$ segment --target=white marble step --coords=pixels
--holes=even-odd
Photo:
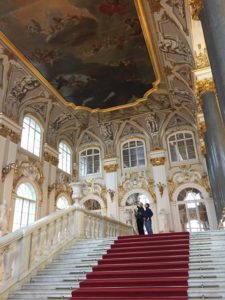
[[[37,275],[33,276],[30,283],[24,284],[21,290],[17,291],[10,295],[8,299],[17,300],[31,300],[37,299],[42,300],[53,299],[51,300],[64,299],[71,297],[71,291],[79,286],[79,282],[86,278],[86,273],[92,272],[92,268],[102,256],[110,246],[114,239],[102,239],[104,240],[86,241],[77,241],[68,249],[53,259],[52,263],[47,265],[44,269],[40,270]]]

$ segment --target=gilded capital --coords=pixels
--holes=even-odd
[[[196,85],[197,92],[197,96],[199,96],[199,97],[206,92],[213,91],[214,93],[215,89],[215,85],[213,80],[211,79],[205,79],[201,80],[197,80]]]
[[[20,135],[14,131],[4,125],[0,125],[0,135],[4,137],[8,137],[12,142],[17,144],[18,143],[20,142]]]
[[[164,157],[158,157],[150,159],[150,163],[154,166],[158,166],[163,165],[165,164],[166,158]]]
[[[58,158],[52,155],[47,152],[44,152],[44,160],[50,163],[55,166],[57,166],[59,161],[58,162]]]
[[[201,9],[202,11],[203,5],[203,0],[190,0],[191,12],[193,20],[199,20],[199,16]]]
[[[116,172],[118,168],[118,164],[112,164],[104,166],[104,171],[105,169],[106,173],[109,173]]]

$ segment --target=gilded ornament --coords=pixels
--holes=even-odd
[[[150,163],[154,166],[158,166],[163,165],[165,164],[166,158],[164,157],[156,157],[158,158],[154,158],[150,159]]]
[[[104,166],[104,171],[105,169],[106,173],[109,173],[116,172],[118,168],[118,164],[110,164],[112,165],[108,165]]]
[[[18,142],[19,144],[20,139],[20,135],[4,125],[0,125],[0,135],[7,138],[8,137],[12,142],[17,144]]]
[[[169,198],[171,202],[173,198],[173,194],[174,192],[176,187],[174,182],[173,179],[168,178],[167,181],[168,188],[169,194]]]
[[[203,0],[190,0],[190,4],[192,12],[192,16],[193,20],[199,20],[199,16],[201,9],[202,11],[203,5]]]
[[[157,200],[155,192],[155,184],[154,180],[150,179],[148,183],[148,189],[152,198],[155,204],[157,201]]]
[[[200,147],[202,155],[205,156],[206,154],[206,148],[205,143],[203,139],[200,139]]]
[[[205,68],[210,66],[209,60],[207,52],[207,50],[205,47],[203,51],[202,52],[201,47],[202,47],[200,43],[198,46],[199,50],[199,55],[195,54],[195,58],[196,64],[197,69]]]
[[[10,172],[12,170],[14,170],[17,175],[18,171],[18,164],[16,163],[11,163],[9,164],[5,167],[2,169],[2,179],[3,183],[6,177]]]
[[[214,92],[215,90],[215,85],[213,80],[211,79],[205,79],[203,80],[197,80],[196,84],[197,92],[197,96],[199,96],[199,97],[206,92]]]
[[[44,160],[50,163],[55,166],[57,166],[59,161],[58,162],[58,158],[52,155],[47,152],[44,152]]]

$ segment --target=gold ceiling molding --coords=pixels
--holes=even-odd
[[[19,143],[21,138],[20,135],[11,129],[7,127],[6,126],[1,124],[0,127],[0,135],[7,138],[8,137],[12,142],[16,144]]]
[[[213,80],[211,79],[204,79],[202,80],[197,80],[196,85],[197,92],[197,96],[199,96],[199,97],[206,92],[214,92],[215,90],[215,85]]]
[[[164,165],[166,160],[166,157],[158,157],[150,159],[150,163],[154,166],[157,166]]]
[[[32,72],[35,77],[52,93],[54,97],[66,106],[71,108],[74,110],[83,110],[87,111],[91,113],[102,112],[108,112],[130,107],[134,107],[140,103],[146,101],[150,95],[158,90],[161,80],[161,74],[158,60],[153,42],[153,37],[147,22],[148,19],[144,7],[144,0],[134,0],[134,2],[140,23],[148,52],[150,57],[149,58],[152,64],[156,79],[156,81],[152,83],[153,87],[144,94],[142,98],[136,100],[135,102],[123,105],[121,105],[105,109],[99,109],[101,108],[93,109],[82,106],[76,106],[74,103],[66,101],[64,97],[59,93],[31,63],[9,40],[0,30],[0,39],[12,53],[14,55],[21,61],[28,70]]]
[[[112,164],[104,166],[104,171],[105,169],[106,173],[109,173],[116,172],[118,168],[118,164]]]
[[[199,20],[199,16],[201,9],[202,11],[203,5],[203,0],[190,0],[191,11],[193,20]]]

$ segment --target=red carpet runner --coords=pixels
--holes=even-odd
[[[124,299],[135,300],[141,299],[148,300],[170,299],[177,300],[187,300],[189,251],[189,233],[171,233],[169,234],[156,234],[149,236],[131,236],[119,237],[103,257],[93,269],[92,273],[87,274],[87,279],[80,283],[80,288],[72,292],[72,299],[95,300],[99,299],[114,300],[120,300]]]

